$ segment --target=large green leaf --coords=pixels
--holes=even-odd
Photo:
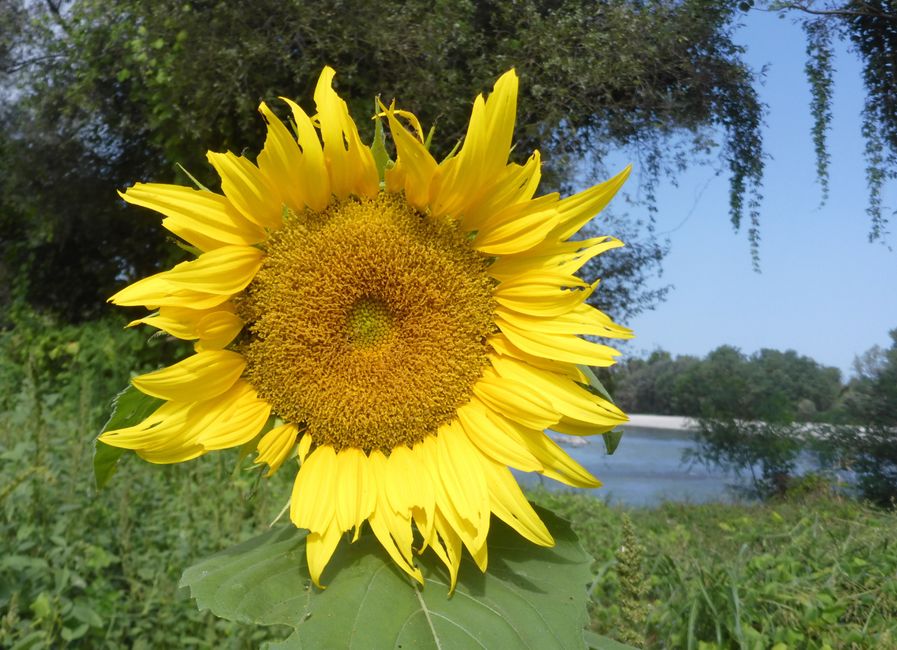
[[[284,525],[196,564],[185,571],[180,584],[189,588],[199,607],[227,619],[264,625],[285,624],[297,630],[275,648],[369,648],[448,649],[469,647],[555,649],[584,648],[583,629],[587,620],[586,594],[591,558],[585,554],[568,524],[544,509],[539,513],[556,538],[556,546],[547,550],[533,545],[494,518],[489,538],[489,569],[483,575],[468,557],[462,561],[457,589],[449,596],[447,574],[431,550],[418,558],[425,577],[425,587],[420,589],[395,567],[372,534],[363,534],[355,544],[341,543],[322,578],[327,587],[324,591],[312,587],[305,559],[305,533]]]
[[[130,385],[117,395],[113,403],[113,413],[102,429],[101,433],[111,430],[132,426],[142,421],[161,405],[162,400],[145,395]],[[93,462],[96,485],[98,489],[102,489],[108,482],[116,470],[119,460],[126,450],[105,444],[97,439],[95,443],[95,449]]]
[[[586,630],[584,635],[587,646],[590,650],[637,650],[632,646],[626,645],[615,640],[596,634],[590,630]]]

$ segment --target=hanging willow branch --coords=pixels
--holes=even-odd
[[[831,41],[832,35],[828,25],[823,19],[818,20],[805,21],[803,25],[807,40],[805,72],[811,89],[811,112],[813,119],[812,136],[815,150],[817,179],[822,193],[821,204],[826,204],[829,192],[829,167],[831,158],[827,146],[827,134],[830,129],[832,116],[833,62]]]

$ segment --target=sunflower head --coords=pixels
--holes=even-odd
[[[513,70],[500,77],[488,99],[476,97],[463,146],[439,164],[428,151],[416,116],[391,106],[382,108],[397,158],[381,175],[344,102],[332,88],[333,70],[324,68],[315,91],[313,116],[288,99],[289,127],[263,102],[259,108],[269,131],[256,162],[228,152],[207,154],[221,178],[221,193],[172,185],[137,183],[121,195],[128,202],[162,213],[164,227],[202,252],[196,258],[128,286],[110,299],[117,305],[149,307],[154,313],[135,321],[195,343],[195,354],[169,367],[133,378],[136,389],[166,401],[136,426],[104,432],[103,443],[133,450],[150,462],[173,464],[207,452],[254,442],[269,475],[295,458],[296,477],[289,504],[294,525],[308,529],[307,563],[316,584],[343,534],[367,524],[399,567],[422,583],[413,550],[432,549],[446,566],[454,586],[463,547],[483,571],[487,563],[486,538],[493,513],[535,544],[552,545],[552,537],[524,497],[508,468],[538,472],[573,486],[594,487],[600,483],[552,442],[545,429],[581,436],[605,432],[627,419],[613,404],[591,391],[581,367],[611,365],[617,352],[582,335],[628,339],[632,334],[586,302],[594,287],[574,275],[592,257],[622,244],[613,238],[571,239],[606,204],[623,183],[629,171],[569,198],[534,196],[541,176],[538,151],[523,164],[509,163],[518,80]]]

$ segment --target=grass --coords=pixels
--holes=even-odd
[[[620,586],[631,580],[632,567],[624,568],[619,558],[624,518],[630,517],[638,544],[643,547],[640,572],[647,588],[641,604],[646,614],[644,628],[633,631],[644,636],[647,648],[683,648],[897,648],[897,516],[853,501],[822,496],[765,504],[666,504],[654,509],[610,507],[587,495],[536,492],[530,496],[571,520],[588,552],[595,557],[595,579],[591,587],[591,626],[597,632],[619,639],[631,638],[630,617],[620,616],[632,603]]]
[[[92,441],[108,413],[108,400],[125,384],[130,370],[153,367],[156,357],[177,354],[177,349],[146,348],[143,336],[122,330],[119,321],[63,327],[34,318],[15,330],[0,333],[0,648],[256,648],[269,639],[284,638],[287,630],[253,628],[200,613],[177,583],[182,570],[197,560],[259,531],[280,512],[292,481],[286,472],[258,485],[256,472],[238,470],[236,453],[214,454],[183,465],[157,467],[129,457],[107,490],[97,493],[92,484]],[[654,509],[613,508],[589,496],[535,491],[530,497],[571,520],[595,560],[591,594],[591,627],[598,633],[656,648],[897,648],[897,516],[850,501],[825,498],[761,505],[667,505]]]

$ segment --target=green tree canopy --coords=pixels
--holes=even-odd
[[[774,421],[811,420],[832,415],[842,391],[841,374],[837,368],[825,366],[792,350],[782,351],[763,349],[749,357],[733,346],[723,345],[712,351],[703,359],[687,355],[674,357],[665,351],[655,351],[646,359],[631,359],[614,368],[612,377],[617,401],[626,410],[634,412],[681,415],[696,417],[727,418]]]

